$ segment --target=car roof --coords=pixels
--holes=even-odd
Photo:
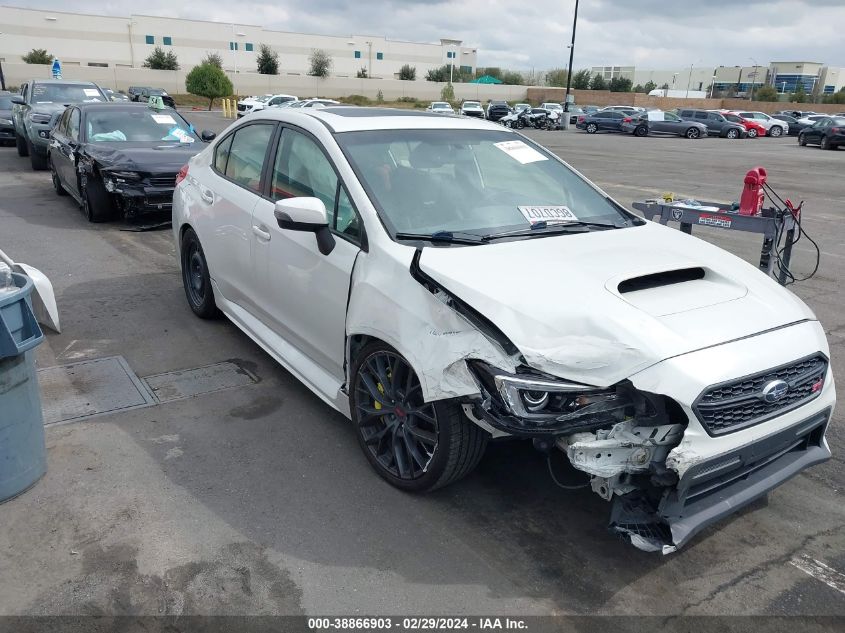
[[[44,84],[50,84],[73,85],[82,85],[86,86],[97,85],[93,82],[89,81],[81,81],[58,79],[33,79],[31,83]]]
[[[261,111],[262,117],[293,122],[305,120],[301,116],[319,120],[334,132],[410,129],[456,129],[479,130],[505,130],[502,126],[473,118],[435,114],[422,111],[376,107],[341,106],[306,110],[302,109],[296,110],[282,109]]]
[[[140,102],[86,102],[73,105],[84,111],[99,110],[105,109],[108,110],[119,110],[128,111],[148,109],[153,113],[172,113],[177,111],[172,108],[166,107],[162,109],[152,108],[146,103]]]

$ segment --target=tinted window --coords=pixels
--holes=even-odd
[[[706,120],[708,117],[708,113],[704,112],[695,112],[694,118],[697,119]]]
[[[689,118],[692,117],[693,112],[689,110],[685,110],[680,112],[680,116],[685,118]]]
[[[235,132],[231,145],[225,171],[226,176],[237,183],[256,192],[260,192],[260,181],[266,153],[275,126],[268,124],[256,124],[243,127]]]
[[[215,170],[222,174],[225,172],[233,135],[229,135],[215,146],[214,165]]]
[[[68,137],[72,140],[78,140],[79,136],[80,120],[80,112],[77,108],[73,108],[69,117],[68,128]]]
[[[707,119],[711,121],[720,122],[724,120],[722,116],[723,115],[721,115],[717,113],[710,113],[707,115]],[[730,117],[726,117],[724,118],[728,118]]]

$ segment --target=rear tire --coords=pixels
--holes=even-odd
[[[20,157],[26,157],[29,155],[29,151],[26,139],[20,135],[16,133],[15,137],[15,141],[17,152]]]
[[[777,138],[778,137],[782,136],[783,132],[783,129],[779,126],[773,126],[769,131],[769,136]]]
[[[460,405],[451,401],[424,402],[419,381],[409,363],[391,347],[379,340],[365,346],[358,354],[353,363],[350,393],[350,409],[359,443],[367,459],[379,475],[395,487],[411,492],[428,492],[457,481],[473,470],[484,454],[488,434],[465,416]]]
[[[85,183],[81,190],[83,212],[90,223],[101,223],[112,219],[115,210],[113,200],[102,182],[98,177],[91,175],[86,178]]]
[[[641,126],[636,127],[634,131],[634,135],[638,137],[644,137],[648,135],[648,128],[645,126],[641,125]]]
[[[596,124],[594,123],[588,123],[585,128],[586,132],[590,134],[594,134],[596,133],[598,129]]]
[[[831,147],[829,140],[829,138],[825,136],[824,135],[821,139],[820,144],[820,149],[827,150],[834,149],[836,148]]]
[[[62,185],[57,172],[53,163],[50,157],[48,155],[48,160],[50,168],[51,174],[51,178],[54,189],[57,195],[62,196],[66,196],[67,192]]]
[[[180,257],[183,285],[189,305],[194,314],[203,319],[211,319],[219,316],[219,311],[216,305],[207,262],[200,241],[193,229],[187,228],[184,233],[181,240]]]
[[[755,129],[749,129],[747,134],[748,138],[757,138],[758,134],[757,130]]]

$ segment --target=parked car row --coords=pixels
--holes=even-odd
[[[155,89],[135,90],[135,96],[143,102],[115,101],[111,93],[90,82],[55,80],[30,80],[22,85],[19,94],[0,94],[0,140],[14,141],[19,157],[29,157],[33,170],[50,170],[53,187],[58,195],[68,195],[76,201],[90,222],[102,222],[116,217],[133,218],[151,211],[170,210],[178,170],[215,135],[207,130],[199,133],[174,109],[167,106],[157,107],[143,101],[143,96],[155,96]],[[3,115],[7,104],[10,111],[8,117]]]
[[[130,86],[127,92],[129,100],[137,102],[148,102],[150,97],[160,97],[165,105],[175,109],[176,105],[174,100],[164,89],[147,86]]]

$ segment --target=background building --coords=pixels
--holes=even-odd
[[[188,69],[197,64],[209,53],[217,53],[223,58],[225,69],[234,72],[256,72],[256,60],[260,44],[266,44],[279,54],[280,74],[305,75],[309,68],[309,57],[314,49],[324,49],[333,59],[332,75],[353,77],[364,67],[371,77],[394,78],[405,63],[416,67],[417,79],[424,79],[427,70],[451,63],[471,73],[476,70],[477,48],[463,46],[460,40],[442,39],[437,43],[421,43],[392,40],[384,36],[362,35],[338,36],[295,33],[269,30],[257,25],[224,23],[138,15],[112,17],[8,7],[0,7],[0,61],[18,63],[21,57],[34,48],[43,48],[62,61],[63,66],[83,66],[113,68],[140,67],[157,45],[175,54],[181,66]]]

